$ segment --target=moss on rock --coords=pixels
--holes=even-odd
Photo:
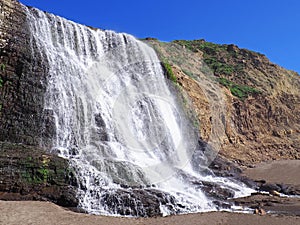
[[[78,202],[76,198],[76,189],[77,183],[67,160],[52,154],[47,153],[42,149],[36,147],[10,143],[0,142],[0,192],[7,193],[0,195],[0,199],[9,200],[49,200],[62,206],[75,207],[77,206]]]

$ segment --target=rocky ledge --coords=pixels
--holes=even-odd
[[[76,183],[76,179],[72,170],[69,166],[68,161],[55,155],[50,154],[39,148],[19,144],[4,143],[0,143],[0,200],[34,200],[51,201],[59,205],[66,207],[76,207],[78,203],[75,190]]]

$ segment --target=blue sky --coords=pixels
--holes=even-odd
[[[129,33],[139,38],[148,37],[154,37],[164,41],[169,41],[177,39],[185,39],[189,40],[198,39],[204,39],[215,43],[226,44],[233,43],[243,48],[247,48],[265,54],[271,61],[289,69],[300,72],[300,1],[296,0],[188,0],[181,1],[175,0],[100,0],[87,0],[83,1],[75,0],[19,0],[24,4],[32,6],[64,17],[73,21],[99,28],[112,30]]]

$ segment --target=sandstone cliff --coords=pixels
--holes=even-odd
[[[192,101],[194,110],[199,120],[199,130],[202,138],[206,141],[217,140],[220,153],[224,157],[242,165],[250,165],[257,162],[280,159],[300,159],[300,76],[296,72],[290,71],[272,63],[262,54],[239,48],[234,45],[218,45],[201,40],[189,41],[180,40],[169,43],[162,43],[156,40],[145,40],[156,49],[162,60],[172,65],[173,72],[176,77],[175,82],[189,97]]]

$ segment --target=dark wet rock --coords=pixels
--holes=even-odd
[[[118,190],[112,190],[107,192],[101,196],[101,203],[106,206],[106,208],[109,212],[126,216],[127,215],[145,217],[162,216],[160,208],[161,204],[172,212],[176,213],[178,209],[175,207],[184,208],[184,206],[176,203],[174,197],[168,194],[158,190],[150,189],[134,189],[128,190],[120,189]]]
[[[0,199],[5,200],[44,200],[51,201],[59,205],[66,207],[77,207],[78,201],[76,198],[76,187],[77,183],[76,178],[69,165],[68,161],[55,155],[47,153],[42,149],[35,147],[18,144],[4,143],[0,142]]]
[[[35,43],[31,41],[32,37],[28,25],[24,7],[18,1],[10,0],[2,0],[0,4],[0,62],[1,68],[0,73],[0,77],[3,82],[0,86],[0,141],[4,141],[18,143],[22,143],[30,145],[38,145],[42,139],[46,145],[50,143],[49,137],[53,137],[53,119],[50,112],[43,110],[44,106],[44,94],[46,90],[47,76],[49,67],[47,60],[42,60],[41,56],[45,54]],[[46,124],[42,123],[44,118],[47,122]]]
[[[208,168],[212,171],[215,175],[223,177],[227,177],[232,178],[243,183],[249,187],[254,189],[258,189],[260,185],[258,183],[247,177],[242,175],[242,171],[239,166],[231,162],[230,161],[219,156],[217,156],[214,161],[210,164]]]
[[[209,165],[209,168],[213,171],[215,175],[225,177],[235,177],[242,173],[242,171],[239,167],[235,165],[231,162],[219,156],[217,156],[213,162]]]
[[[300,195],[300,186],[296,186],[283,184],[277,184],[278,188],[279,186],[281,190],[279,191],[282,193],[288,195]]]
[[[245,176],[239,176],[239,177],[238,179],[243,183],[247,185],[247,186],[256,190],[258,190],[258,184],[256,182],[249,178]]]
[[[258,209],[262,208],[270,213],[276,214],[295,215],[300,216],[300,198],[283,197],[273,196],[272,196],[268,194],[263,194],[257,193],[247,197],[242,198],[234,199],[229,200],[235,203],[234,204],[245,207],[249,207],[253,209]]]
[[[101,118],[101,114],[96,114],[95,117],[95,122],[97,126],[98,139],[102,141],[107,141],[109,140],[108,135],[106,130],[106,126],[104,121],[102,117]]]
[[[275,191],[281,191],[281,188],[277,185],[276,184],[264,183],[266,184],[262,184],[259,189],[261,191],[269,192],[274,190]]]
[[[213,202],[217,207],[219,209],[231,209],[232,205],[232,204],[229,203],[224,201],[213,201]]]
[[[208,197],[210,197],[221,200],[226,200],[226,199],[234,197],[234,191],[224,187],[216,183],[205,181],[194,181],[193,184],[194,185],[198,186]]]
[[[253,181],[257,184],[258,190],[259,191],[264,192],[268,192],[270,193],[275,191],[283,194],[292,196],[295,195],[300,195],[300,186],[295,185],[283,184],[279,184],[269,183],[263,180],[258,180],[260,181]]]

